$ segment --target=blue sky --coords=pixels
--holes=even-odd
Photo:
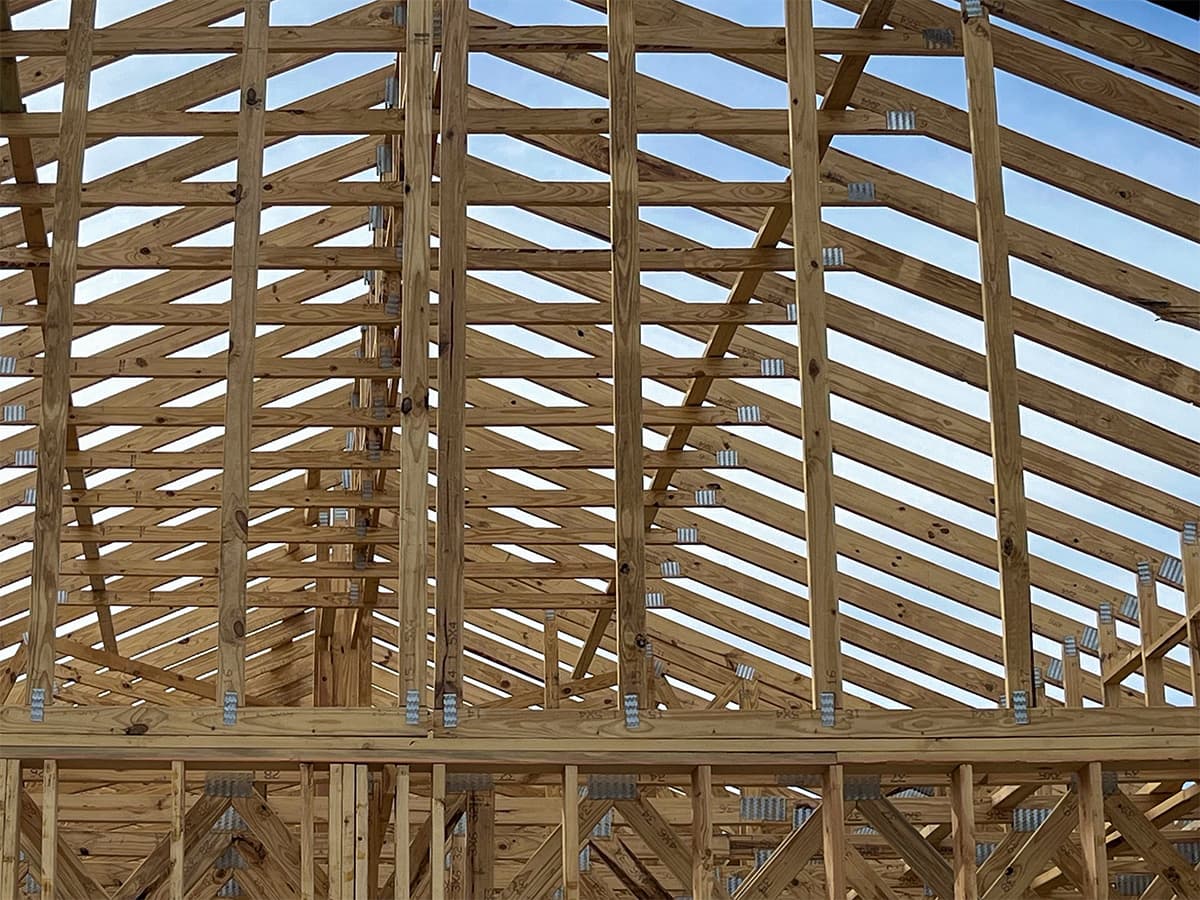
[[[1001,124],[1193,200],[1200,200],[1200,150],[1001,71],[996,86]],[[1010,215],[1193,287],[1200,287],[1200,257],[1186,240],[1008,170],[1005,197]],[[1158,321],[1132,305],[1014,259],[1013,285],[1016,296],[1200,369],[1200,346],[1194,331]],[[1019,338],[1018,353],[1021,367],[1200,441],[1200,410]],[[786,85],[712,56],[639,54],[638,71],[730,106],[784,106]],[[970,278],[979,275],[975,244],[887,209],[828,209],[825,220]],[[834,146],[963,197],[973,195],[970,156],[923,137],[837,137]],[[1200,479],[1026,409],[1022,421],[1025,434],[1199,504]],[[957,344],[982,351],[981,323],[859,274],[830,273],[830,290],[884,316],[921,327]],[[834,332],[830,335],[831,357],[983,418],[988,414],[985,393]],[[724,180],[781,180],[788,173],[781,167],[700,136],[645,136],[642,149]],[[601,99],[493,57],[472,55],[471,82],[530,106],[600,106]],[[836,397],[833,408],[838,420],[989,480],[988,458]],[[1177,555],[1178,534],[1031,474],[1026,485],[1029,496]],[[961,59],[874,58],[866,71],[962,108],[966,103]],[[276,107],[390,63],[386,54],[343,54],[282,75],[270,81],[267,102]],[[93,107],[130,94],[219,57],[142,57],[105,68],[93,78]],[[470,152],[539,179],[604,179],[602,174],[504,137],[474,136]],[[959,504],[839,456],[837,473],[989,535],[991,520]],[[567,0],[473,0],[471,8],[514,23],[602,24],[602,15]],[[1200,46],[1196,24],[1142,0],[1089,0],[1081,4],[1187,46]],[[747,246],[751,232],[692,210],[643,209],[644,219],[716,246]],[[472,216],[551,246],[601,247],[598,241],[517,209],[472,209]],[[841,510],[839,522],[994,585],[994,573]],[[95,178],[186,141],[113,141],[88,151],[87,177]],[[1133,575],[1062,545],[1032,536],[1033,552],[1132,591]],[[843,559],[844,570],[994,630],[996,623],[953,602]],[[696,0],[695,5],[744,25],[782,25],[782,4],[752,0]],[[355,3],[276,0],[271,17],[274,24],[306,24],[354,7]],[[689,300],[722,301],[725,289],[689,275],[645,275],[644,284]],[[146,210],[112,210],[83,224],[82,240],[89,244],[149,217]],[[268,171],[343,142],[339,138],[295,139],[268,151]],[[570,292],[529,276],[480,275],[544,299],[567,299]],[[15,19],[16,27],[62,27],[66,21],[66,0],[55,0]],[[99,0],[99,24],[108,24],[156,4],[147,0]],[[80,286],[81,303],[142,277],[128,272],[92,279]],[[646,341],[663,350],[694,355],[698,347],[663,328],[647,328]],[[817,2],[817,25],[852,26],[855,16],[828,3]],[[1092,619],[1078,607],[1036,591],[1035,599],[1087,623]],[[1074,50],[1070,51],[1180,97],[1185,93]],[[56,109],[62,92],[56,88],[29,99],[30,109]],[[309,210],[273,210],[264,216],[264,228],[299,218]],[[759,525],[762,538],[802,551],[804,543]],[[795,384],[754,383],[754,387],[794,400]],[[647,398],[678,403],[678,393],[646,383]],[[768,491],[786,491],[762,478],[725,474]],[[765,442],[792,453],[797,443],[771,432]],[[1161,603],[1180,610],[1179,593],[1160,586]],[[371,243],[365,227],[335,243]],[[104,340],[127,339],[134,330],[108,329]],[[192,243],[228,242],[225,229]],[[224,299],[226,288],[220,284],[198,299]],[[232,109],[228,95],[202,108]],[[202,177],[233,178],[231,165]],[[542,346],[526,335],[514,340],[531,349]],[[738,522],[732,514],[713,512],[717,521]],[[526,384],[521,389],[541,400],[544,393]],[[794,340],[784,329],[772,328],[764,332]],[[1039,640],[1039,648],[1057,653],[1056,645]],[[356,290],[338,291],[332,299],[352,297]],[[95,403],[104,391],[76,399]],[[52,165],[39,174],[52,181]],[[271,273],[264,284],[288,273]]]

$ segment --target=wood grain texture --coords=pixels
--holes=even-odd
[[[258,286],[264,131],[266,103],[267,32],[270,12],[270,0],[257,0],[246,5],[238,129],[237,177],[239,197],[234,216],[227,384],[223,423],[225,432],[221,505],[220,569],[218,619],[219,653],[216,704],[221,705],[232,692],[235,706],[245,702],[245,600],[248,541],[251,429],[254,410],[255,302]]]
[[[96,0],[72,0],[70,11],[70,45],[64,85],[53,250],[47,251],[50,263],[46,301],[46,319],[42,330],[48,369],[41,386],[41,419],[37,442],[37,470],[30,597],[29,645],[27,660],[28,690],[42,690],[45,704],[53,703],[54,627],[63,504],[62,493],[71,393],[68,365],[71,354],[72,326],[79,248],[80,188],[83,178],[86,121],[91,78],[90,43],[95,21]]]
[[[640,463],[643,447],[640,292],[641,286],[639,239],[635,43],[634,0],[610,0],[608,5],[609,61],[611,217],[611,268],[614,443],[615,497],[615,584],[620,696],[645,708],[646,658],[645,568],[643,474]]]
[[[979,246],[990,416],[996,525],[1001,591],[1001,618],[1007,694],[1010,704],[1016,691],[1023,691],[1029,705],[1034,705],[1029,559],[1020,414],[1012,314],[1012,297],[1004,213],[1004,200],[990,25],[986,14],[964,22],[964,40]]]

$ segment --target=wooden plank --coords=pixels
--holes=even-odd
[[[1065,705],[1074,708],[1083,708],[1083,693],[1082,674],[1078,646],[1078,639],[1072,635],[1070,644],[1064,643],[1061,657],[1063,666],[1063,682]]]
[[[722,108],[718,113],[694,107],[660,107],[643,105],[631,112],[641,133],[665,134],[688,133],[712,135],[775,135],[786,133],[786,114],[777,108],[745,109]],[[611,130],[609,111],[603,108],[530,108],[529,107],[470,108],[466,121],[468,133],[498,135],[598,135]],[[270,110],[263,124],[268,137],[356,134],[410,136],[420,128],[407,112],[392,110],[335,109],[316,111],[292,108]],[[179,136],[229,137],[237,133],[237,114],[218,112],[98,112],[89,118],[85,130],[88,138]],[[822,111],[817,124],[824,135],[885,135],[897,133],[882,114],[863,110]],[[13,113],[0,122],[0,138],[52,138],[63,122],[60,114],[47,112]],[[921,134],[924,122],[918,117],[914,127],[902,133]]]
[[[370,865],[369,842],[370,820],[370,799],[369,774],[367,765],[359,764],[354,766],[355,788],[354,821],[355,826],[354,881],[353,900],[376,900],[370,894]]]
[[[822,774],[821,809],[822,842],[823,862],[825,874],[827,900],[842,900],[846,896],[847,878],[844,862],[848,848],[845,829],[844,768],[841,764],[826,767]]]
[[[271,0],[250,0],[245,6],[238,134],[237,173],[239,200],[234,215],[228,360],[224,422],[225,434],[221,502],[220,577],[219,581],[217,703],[245,704],[245,600],[248,541],[251,424],[255,406],[253,377],[256,329],[254,314],[258,287],[263,158],[267,80],[267,36]]]
[[[638,180],[635,8],[633,0],[608,0],[608,84],[610,129],[609,160],[611,191],[611,273],[613,383],[615,499],[615,583],[619,689],[624,703],[648,708],[644,695],[646,675],[645,550],[642,458],[643,438],[641,347]]]
[[[552,609],[545,609],[543,613],[543,693],[542,704],[544,709],[554,709],[560,706],[560,679],[559,638],[556,612]]]
[[[171,767],[171,818],[170,841],[170,871],[168,879],[171,900],[185,900],[185,852],[186,830],[185,824],[187,811],[186,800],[186,772],[185,763],[181,761],[173,761]]]
[[[300,900],[325,900],[327,894],[317,895],[315,883],[315,790],[313,764],[304,762],[299,769],[301,807],[300,838]]]
[[[43,762],[42,794],[41,798],[42,814],[41,836],[42,840],[40,889],[43,900],[56,900],[67,895],[60,891],[58,870],[59,850],[59,817],[58,813],[59,793],[59,774],[57,761],[50,759]]]
[[[688,884],[692,878],[694,855],[691,848],[685,844],[674,828],[643,796],[636,800],[618,800],[615,805],[624,820],[642,840],[647,847],[681,884]]]
[[[430,289],[430,205],[433,80],[432,57],[432,5],[419,2],[409,7],[403,61],[405,92],[405,116],[409,131],[404,142],[404,191],[408,201],[403,218],[401,377],[399,404],[401,427],[399,594],[400,705],[420,703],[425,683],[426,657],[425,624],[426,594],[427,492],[429,424],[429,390],[427,364],[428,313]]]
[[[774,900],[786,891],[812,858],[822,849],[825,830],[825,806],[824,801],[798,829],[793,830],[773,852],[764,864],[755,868],[732,895],[734,900]],[[840,856],[837,868],[841,869]],[[846,896],[844,890],[840,897]]]
[[[713,789],[711,765],[697,766],[691,774],[692,828],[691,888],[693,900],[714,900],[716,857],[713,845],[712,799]]]
[[[134,27],[124,23],[98,30],[92,52],[97,55],[216,53],[237,53],[241,48],[236,29],[228,27]],[[480,24],[471,28],[466,40],[472,50],[509,53],[602,52],[608,48],[608,36],[603,26],[521,25]],[[702,50],[721,50],[729,52],[782,53],[783,39],[780,28],[734,26],[710,29],[662,25],[641,25],[636,32],[637,45],[646,52],[694,52]],[[403,27],[382,35],[377,27],[351,26],[335,27],[320,23],[307,26],[274,27],[270,32],[270,52],[274,54],[360,52],[386,52],[405,36]],[[868,53],[886,55],[942,56],[959,54],[952,40],[949,46],[929,46],[920,33],[907,30],[865,34],[839,26],[816,29],[816,51],[822,53]],[[67,31],[48,29],[23,29],[13,34],[11,53],[22,56],[62,56],[66,53]],[[450,38],[435,34],[434,46],[444,49]]]
[[[1042,872],[1046,863],[1075,828],[1078,803],[1078,793],[1070,792],[1062,797],[1047,818],[1019,844],[1020,848],[991,884],[983,884],[982,900],[1017,900],[1028,896],[1028,889],[1034,878]]]
[[[72,0],[59,137],[53,248],[49,252],[49,278],[42,338],[47,371],[41,383],[40,426],[38,430],[36,492],[33,525],[34,543],[31,566],[29,637],[27,658],[28,692],[41,691],[46,705],[53,703],[54,645],[63,498],[63,486],[71,393],[68,370],[73,332],[72,322],[79,250],[80,190],[83,178],[85,135],[91,75],[90,64],[96,0]]]
[[[1182,564],[1185,596],[1186,624],[1186,644],[1188,651],[1190,674],[1190,687],[1193,705],[1200,708],[1200,536],[1197,522],[1187,522],[1181,531],[1180,556]]]
[[[37,185],[38,173],[31,142],[27,140],[10,140],[7,148],[16,188],[48,189],[53,193],[54,185]],[[0,114],[24,111],[19,66],[14,58],[0,58]],[[25,208],[20,213],[26,246],[42,248],[47,247],[47,230],[42,210]],[[45,319],[45,309],[49,295],[49,270],[43,270],[32,273],[33,292],[38,305],[33,309],[42,323]],[[95,607],[104,648],[115,653],[117,648],[110,609],[101,603]],[[78,468],[67,464],[67,480],[73,489],[86,488],[86,477]],[[66,432],[66,454],[79,450],[78,430],[68,424]],[[0,3],[0,32],[10,34],[11,20],[7,4]],[[76,521],[83,526],[93,524],[92,511],[83,506],[75,508]],[[94,543],[84,543],[82,548],[85,558],[99,559],[99,549]],[[104,578],[91,578],[92,589],[104,591]],[[74,405],[68,399],[68,410]]]
[[[410,844],[410,800],[411,778],[409,766],[399,764],[396,768],[396,784],[393,841],[394,861],[393,877],[394,889],[393,900],[409,900],[411,887]]]
[[[1167,881],[1179,897],[1200,897],[1200,875],[1192,867],[1160,833],[1124,792],[1119,790],[1104,797],[1104,809],[1113,826],[1143,859],[1147,867]]]
[[[917,876],[939,897],[948,898],[955,896],[955,873],[942,856],[891,802],[885,796],[877,799],[865,799],[857,801],[856,807],[864,817],[897,851]]]
[[[472,173],[472,162],[468,160],[464,188],[469,206],[608,207],[611,191],[605,182],[577,181],[539,181],[484,177]],[[789,201],[789,186],[776,182],[724,181],[699,182],[666,180],[648,182],[638,187],[640,206],[696,206],[733,207],[780,204]],[[234,205],[235,186],[233,182],[199,181],[182,183],[165,181],[128,184],[118,187],[100,181],[83,184],[82,207],[88,209],[122,206],[158,206],[168,201],[188,207],[226,207]],[[269,176],[264,183],[266,206],[302,206],[365,207],[373,203],[403,209],[404,197],[400,183],[273,181]],[[0,206],[53,207],[55,194],[53,184],[0,184]],[[822,206],[878,206],[882,201],[852,197],[841,183],[821,182]],[[452,195],[444,194],[442,184],[431,185],[431,202],[436,206],[447,202]],[[446,127],[447,110],[443,99],[441,127]],[[443,66],[443,82],[448,73]]]
[[[1079,828],[1083,881],[1081,885],[1083,900],[1105,900],[1108,895],[1109,885],[1103,788],[1103,774],[1101,763],[1089,763],[1079,771]]]
[[[496,803],[494,790],[468,792],[466,809],[466,839],[464,873],[465,879],[464,897],[468,900],[491,900],[495,879],[496,847]]]
[[[986,12],[965,21],[963,27],[972,154],[974,174],[989,399],[1001,606],[1002,643],[1006,677],[1006,692],[1010,705],[1016,692],[1023,691],[1029,706],[1034,705],[1032,627],[1024,476],[1010,276],[1005,221],[1001,157],[990,24]]]
[[[20,794],[21,788],[20,759],[0,759],[0,828],[0,899],[7,900],[17,897],[18,885],[18,868],[20,852]]]
[[[431,884],[432,900],[446,900],[446,872],[444,863],[448,847],[446,789],[446,766],[436,763],[432,768],[431,789],[431,838],[429,846],[429,872]]]
[[[812,5],[810,0],[791,0],[785,5],[786,19],[790,151],[795,288],[798,316],[798,365],[801,375],[801,422],[804,458],[803,481],[808,569],[809,618],[814,708],[826,694],[835,707],[841,707],[842,678],[837,560],[834,526],[833,473],[823,255],[820,229],[819,162],[822,151],[818,145],[815,72],[812,48]]]
[[[1152,655],[1149,651],[1162,633],[1156,587],[1152,572],[1152,564],[1147,561],[1140,561],[1137,568],[1137,594],[1139,614],[1138,620],[1141,644],[1145,702],[1147,706],[1161,706],[1166,704],[1163,658]]]
[[[579,821],[580,791],[578,766],[568,765],[563,768],[562,783],[561,814],[563,900],[581,900],[580,875],[580,852],[581,846]]]
[[[466,172],[467,136],[465,128],[468,84],[468,0],[447,0],[442,5],[441,102],[439,245],[437,469],[436,586],[435,708],[442,708],[448,694],[460,703],[462,695],[464,588],[464,496],[467,314],[466,235]],[[428,202],[428,195],[418,195],[418,202]]]
[[[951,835],[953,848],[954,882],[952,896],[958,900],[978,900],[979,890],[977,875],[974,786],[974,772],[970,763],[961,763],[951,771],[950,797],[951,801]]]

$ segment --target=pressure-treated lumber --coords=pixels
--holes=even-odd
[[[624,702],[636,708],[649,705],[642,696],[646,679],[645,592],[644,499],[640,460],[643,449],[640,294],[640,285],[635,46],[635,6],[632,0],[608,0],[609,47],[608,61],[610,117],[611,242],[611,276],[613,380],[615,514],[615,601],[618,654],[619,691]]]
[[[42,384],[41,401],[42,419],[38,430],[37,453],[38,467],[35,487],[28,654],[27,658],[28,692],[40,692],[46,704],[53,702],[54,627],[63,500],[62,491],[71,389],[67,368],[70,356],[79,246],[80,188],[83,178],[86,122],[90,89],[90,43],[95,21],[95,0],[71,0],[70,32],[59,144],[53,248],[50,252],[46,317],[43,327],[47,372]]]
[[[832,430],[830,417],[823,253],[821,243],[818,163],[821,155],[816,126],[814,55],[812,51],[812,4],[806,0],[792,0],[785,5],[786,20],[792,208],[795,261],[795,294],[798,311],[798,337],[804,465],[805,518],[807,541],[810,637],[815,704],[827,700],[835,707],[840,705],[842,682],[833,489]]]
[[[467,137],[465,127],[468,84],[468,12],[466,0],[452,0],[442,6],[443,47],[440,59],[441,92],[440,185],[439,225],[441,246],[438,295],[438,358],[436,580],[435,708],[443,708],[448,694],[456,705],[462,697],[464,586],[464,497],[467,312],[466,260],[466,169]]]
[[[245,702],[245,599],[248,540],[251,425],[254,410],[253,379],[256,333],[254,313],[258,282],[264,134],[267,97],[267,35],[270,11],[270,0],[257,0],[246,5],[243,40],[241,89],[239,93],[237,178],[239,195],[234,217],[227,385],[224,422],[225,434],[223,475],[221,493],[220,587],[218,611],[219,658],[216,703],[237,707]]]
[[[963,33],[974,174],[987,366],[996,522],[1006,686],[1010,704],[1019,691],[1027,704],[1034,705],[1032,632],[1027,523],[1021,443],[1021,430],[1007,241],[1004,226],[1004,202],[991,30],[986,12],[965,18]]]

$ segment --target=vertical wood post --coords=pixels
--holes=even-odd
[[[41,878],[39,883],[42,900],[60,900],[62,895],[59,889],[58,864],[58,823],[59,777],[57,760],[44,760],[43,769],[41,840]]]
[[[1116,707],[1121,704],[1121,681],[1110,677],[1116,665],[1119,649],[1115,618],[1110,604],[1106,601],[1101,603],[1097,618],[1100,669],[1103,686],[1103,697],[1105,706]]]
[[[1011,708],[1015,692],[1023,691],[1029,705],[1034,705],[1032,628],[1027,527],[1019,400],[1000,142],[990,24],[985,10],[980,15],[966,17],[962,28],[967,87],[970,139],[974,179],[993,462],[1001,604],[1003,658],[1006,676],[1006,693]]]
[[[827,900],[845,900],[847,889],[845,860],[847,852],[847,844],[845,830],[844,769],[842,765],[831,765],[826,768],[823,774],[822,797],[822,819],[823,853]]]
[[[170,900],[184,900],[186,893],[185,859],[186,849],[185,819],[186,813],[186,770],[184,761],[173,761],[171,771],[171,821],[170,844]]]
[[[315,875],[315,789],[313,767],[312,763],[302,763],[300,769],[301,819],[300,824],[301,900],[316,900]]]
[[[60,561],[64,474],[71,392],[70,365],[86,132],[86,124],[92,62],[92,45],[96,0],[72,0],[63,75],[64,83],[55,194],[55,213],[45,317],[42,329],[44,357],[38,437],[29,621],[28,692],[39,691],[46,706],[53,701],[54,643]]]
[[[1144,679],[1144,698],[1146,706],[1161,706],[1166,705],[1164,665],[1162,656],[1150,656],[1146,651],[1161,634],[1156,587],[1150,562],[1142,562],[1137,564],[1137,596],[1138,600],[1140,639],[1142,651],[1142,667]]]
[[[559,707],[559,686],[560,682],[559,661],[559,641],[557,617],[554,610],[545,610],[543,620],[543,637],[544,689],[543,705],[545,709],[554,709]]]
[[[692,900],[713,900],[715,857],[713,846],[712,813],[712,775],[711,766],[699,766],[693,769],[691,786],[693,855],[692,862]]]
[[[955,895],[956,900],[977,900],[979,893],[977,875],[973,767],[969,764],[960,764],[951,773],[950,795],[951,803],[951,832],[953,851]]]
[[[646,629],[642,410],[638,175],[637,158],[635,10],[634,0],[608,0],[608,80],[609,84],[612,275],[611,293],[612,323],[615,497],[616,601],[619,692],[624,703],[644,706]]]
[[[354,767],[355,781],[354,825],[354,900],[376,900],[370,894],[370,816],[371,804],[370,775],[368,765],[357,763]]]
[[[410,835],[410,795],[411,781],[410,770],[407,765],[397,765],[396,770],[396,785],[394,831],[394,900],[409,900],[411,888]]]
[[[1082,673],[1077,640],[1073,635],[1069,642],[1064,641],[1062,656],[1065,705],[1072,708],[1083,708],[1083,698]]]
[[[431,277],[430,234],[430,193],[432,177],[432,3],[408,3],[404,58],[405,95],[404,187],[401,320],[400,456],[399,615],[400,703],[420,703],[427,677],[427,575],[429,416],[428,338]]]
[[[495,796],[492,790],[473,791],[468,794],[466,814],[466,857],[464,872],[466,883],[464,895],[468,900],[491,900],[494,884],[495,853],[496,849],[495,834]]]
[[[1083,875],[1082,892],[1083,900],[1105,900],[1109,894],[1102,768],[1100,763],[1088,763],[1079,773],[1079,829],[1082,851]]]
[[[254,407],[255,310],[257,298],[267,78],[267,45],[269,30],[270,0],[248,0],[245,6],[237,147],[237,200],[234,213],[229,337],[221,493],[218,610],[218,650],[217,703],[238,706],[245,703],[245,598],[248,542],[251,430]]]
[[[1194,706],[1200,707],[1200,536],[1197,522],[1186,522],[1181,532],[1181,557],[1184,581],[1186,625],[1186,644],[1188,648],[1191,675],[1190,686]]]
[[[432,900],[446,900],[446,880],[445,859],[447,850],[446,831],[446,766],[441,764],[435,764],[432,768],[431,791],[431,802],[430,875]]]
[[[561,817],[563,900],[581,900],[580,876],[580,829],[579,806],[579,773],[578,766],[568,765],[563,768]]]
[[[466,388],[466,206],[465,193],[467,142],[466,119],[468,80],[468,35],[467,0],[442,0],[442,19],[439,212],[438,423],[437,437],[436,620],[435,656],[436,662],[435,704],[441,709],[447,695],[454,695],[456,704],[462,697],[464,589],[464,468]]]
[[[2,759],[0,763],[0,900],[14,900],[17,896],[21,831],[20,826],[21,765],[19,759]]]
[[[821,235],[818,126],[817,121],[815,59],[811,0],[789,0],[785,5],[786,60],[789,101],[789,145],[792,197],[803,449],[806,540],[808,570],[809,616],[814,708],[819,707],[823,693],[837,707],[841,706],[840,624],[838,610],[837,555],[835,539],[831,432],[823,256]]]

